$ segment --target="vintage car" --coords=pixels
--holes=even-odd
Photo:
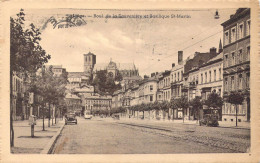
[[[218,117],[214,115],[209,114],[205,114],[207,115],[204,115],[203,120],[202,118],[199,122],[200,127],[201,125],[212,126],[216,126],[214,127],[219,126],[218,119]]]
[[[77,119],[75,114],[73,113],[69,113],[65,115],[65,125],[67,125],[69,123],[73,123],[77,124]]]
[[[116,114],[111,117],[115,120],[119,120],[120,118],[121,117],[117,114]]]

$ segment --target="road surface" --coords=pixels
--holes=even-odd
[[[150,121],[149,122],[140,120],[127,121],[123,120],[114,120],[110,118],[94,118],[91,120],[86,120],[78,116],[78,125],[73,124],[65,125],[63,130],[53,149],[53,153],[58,154],[163,154],[186,153],[234,153],[248,152],[250,145],[250,130],[214,127],[210,127],[193,125],[172,123],[161,123]]]

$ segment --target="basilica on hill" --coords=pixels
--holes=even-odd
[[[120,82],[122,85],[131,83],[131,82],[142,79],[139,75],[139,71],[136,67],[134,63],[116,63],[112,61],[112,59],[111,58],[109,63],[96,63],[97,59],[96,55],[90,52],[86,54],[84,54],[84,71],[82,72],[69,72],[68,75],[69,85],[69,89],[70,89],[82,86],[87,84],[89,81],[94,79],[97,72],[102,70],[106,70],[107,72],[107,76],[111,78],[115,79],[117,75],[121,75],[122,77],[122,81]]]
[[[67,93],[66,100],[74,107],[69,110],[79,111],[79,113],[83,106],[84,110],[97,110],[102,109],[102,110],[111,108],[112,96],[108,94],[102,96],[95,91],[94,86],[90,85],[92,79],[94,79],[97,72],[102,70],[106,70],[107,76],[114,79],[119,75],[122,77],[120,82],[121,86],[124,86],[134,82],[142,80],[142,77],[139,76],[139,72],[134,63],[114,63],[111,58],[110,63],[96,63],[96,55],[90,52],[88,54],[84,54],[84,72],[68,72],[68,76]]]

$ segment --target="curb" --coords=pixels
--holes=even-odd
[[[52,151],[57,140],[63,129],[65,125],[65,123],[63,123],[61,127],[57,132],[51,139],[49,142],[44,148],[41,152],[40,154],[51,154]]]
[[[217,127],[222,128],[227,128],[238,129],[251,130],[251,128],[250,127],[238,126],[239,127],[231,126],[224,126],[220,125]],[[186,123],[182,123],[181,121],[181,123],[177,122],[177,123],[173,121],[157,121],[155,120],[154,122],[162,123],[166,122],[166,123],[170,122],[169,123],[181,124],[186,125],[200,125],[196,123],[190,123],[186,121]],[[125,121],[127,122],[127,120],[122,120]],[[151,120],[146,121],[148,122]]]

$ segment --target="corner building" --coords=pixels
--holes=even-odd
[[[238,105],[238,122],[246,121],[250,121],[250,27],[250,8],[239,8],[235,14],[230,16],[230,19],[222,23],[224,34],[223,39],[224,37],[223,56],[223,78],[224,92],[223,96],[224,100],[224,106],[222,112],[222,120],[231,122],[236,120],[235,115],[236,113],[235,106],[227,102],[227,98],[230,93],[236,91],[241,92],[244,96],[244,100],[242,105]]]

